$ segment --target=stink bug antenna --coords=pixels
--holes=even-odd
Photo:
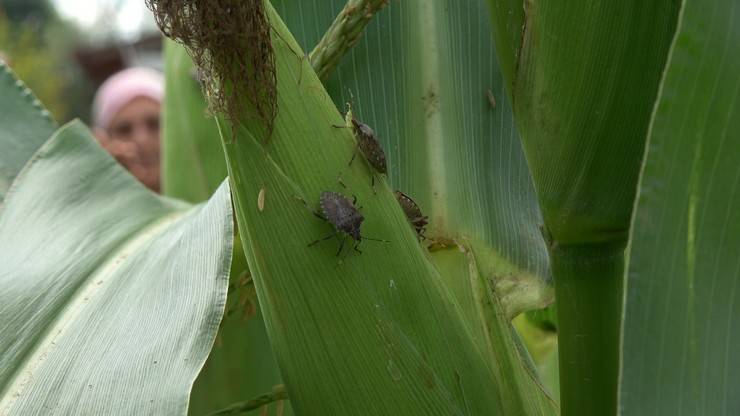
[[[355,113],[353,109],[355,105],[355,98],[353,93],[351,89],[347,88],[350,98],[346,103],[347,110],[346,115],[350,115],[353,119]]]
[[[353,249],[359,253],[363,253],[362,252],[358,247],[362,240],[367,240],[381,242],[389,243],[390,241],[389,240],[379,239],[368,237],[362,236],[361,234],[361,239],[356,242],[353,247]]]
[[[354,105],[354,95],[351,88],[348,87],[347,90],[349,94],[350,98],[350,99],[347,104],[348,104],[352,103],[350,104]]]

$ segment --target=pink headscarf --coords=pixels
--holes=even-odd
[[[136,97],[147,97],[161,103],[164,93],[163,76],[155,70],[141,67],[133,67],[121,71],[108,78],[101,86],[96,93],[93,104],[93,120],[96,127],[107,129],[115,115],[128,103]]]

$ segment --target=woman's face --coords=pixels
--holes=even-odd
[[[107,131],[109,146],[114,147],[125,148],[127,154],[124,159],[118,158],[139,180],[152,190],[159,191],[160,159],[159,122],[160,104],[152,99],[144,97],[137,97],[122,107],[113,118]]]

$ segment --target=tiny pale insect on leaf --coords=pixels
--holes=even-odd
[[[265,193],[266,191],[264,185],[260,190],[258,194],[257,203],[258,210],[261,212],[264,210],[265,198]]]
[[[486,92],[486,95],[489,103],[492,108],[495,108],[496,106],[496,101],[494,96],[491,90],[489,88]]]

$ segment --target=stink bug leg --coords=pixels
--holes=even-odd
[[[346,236],[344,236],[341,240],[339,248],[335,256],[338,257],[341,253],[346,240]]]
[[[355,147],[355,150],[348,164],[348,166],[351,166],[353,162],[357,155],[358,151],[358,147]]]
[[[352,195],[353,198],[352,205],[356,207],[357,211],[361,211],[363,208],[363,206],[357,206],[357,197],[354,195]]]
[[[309,247],[313,246],[323,241],[327,240],[336,236],[336,233],[334,232],[326,236],[316,240],[308,244],[308,248]]]

